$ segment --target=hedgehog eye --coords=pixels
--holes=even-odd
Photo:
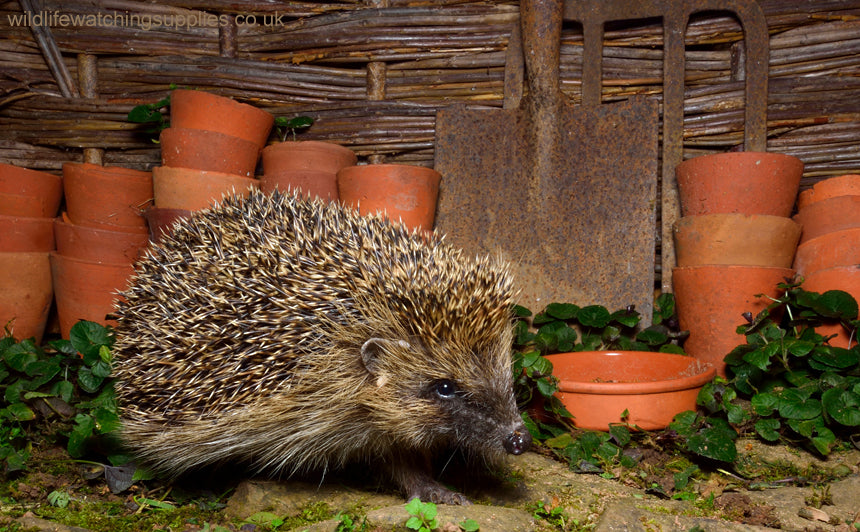
[[[457,387],[453,381],[449,380],[440,380],[435,385],[435,391],[439,397],[446,399],[452,398],[457,392]]]

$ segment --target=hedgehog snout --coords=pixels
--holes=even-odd
[[[506,436],[503,442],[503,446],[508,453],[515,455],[519,455],[528,450],[532,442],[532,437],[523,424]]]

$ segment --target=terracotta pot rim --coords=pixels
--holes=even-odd
[[[424,172],[431,172],[436,174],[440,173],[431,167],[419,165],[392,163],[381,163],[377,164],[369,163],[370,164],[353,165],[340,170],[343,171],[362,171],[372,169],[388,170],[391,169],[399,170],[404,168],[415,169],[415,171]]]
[[[679,375],[672,378],[637,382],[604,382],[582,381],[566,378],[559,381],[559,391],[566,393],[573,393],[607,395],[635,395],[664,393],[701,387],[715,376],[716,370],[710,363],[704,362],[690,356],[666,353],[646,351],[629,351],[610,350],[606,351],[584,351],[547,355],[548,359],[556,364],[563,360],[590,357],[599,361],[606,360],[607,364],[611,362],[617,364],[625,358],[645,358],[653,361],[654,366],[660,363],[658,359],[671,359],[675,362],[689,361],[689,368],[696,372],[691,375]],[[615,356],[621,358],[614,360]]]
[[[67,162],[63,164],[64,172],[67,166],[71,169],[79,169],[84,171],[88,174],[103,178],[119,175],[129,179],[137,179],[141,181],[151,180],[151,171],[136,170],[129,168],[117,166],[104,166],[91,163]]]
[[[688,221],[696,219],[709,219],[730,218],[751,219],[760,218],[768,220],[785,220],[787,225],[799,225],[796,221],[791,218],[770,214],[761,214],[749,213],[734,212],[730,213],[713,213],[693,214],[681,217],[676,220],[675,225],[683,221]]]
[[[36,186],[43,184],[52,185],[58,185],[62,180],[62,175],[52,174],[47,172],[14,165],[6,163],[0,163],[0,174],[13,173],[20,173],[29,176],[31,180],[27,183],[31,183],[34,181],[40,181],[43,183],[35,183]],[[7,180],[0,178],[0,184]],[[1,186],[0,190],[4,190]]]
[[[833,266],[811,272],[808,274],[803,276],[806,282],[812,277],[820,275],[825,275],[831,273],[860,274],[860,264],[856,264],[852,265]]]
[[[793,275],[794,270],[790,268],[774,266],[742,265],[734,264],[706,264],[702,265],[680,266],[673,267],[673,273],[677,271],[683,273],[689,271],[694,271],[698,270],[711,269],[715,270],[720,269],[724,270],[735,269],[739,269],[776,270],[782,270],[792,272]]]
[[[29,216],[10,215],[4,214],[0,214],[0,221],[4,220],[9,221],[20,220],[25,222],[36,223],[43,223],[47,220],[53,220],[55,217]]]
[[[61,263],[66,262],[75,263],[89,266],[93,266],[97,268],[103,267],[107,269],[127,269],[132,266],[133,262],[106,262],[86,260],[66,255],[63,255],[56,251],[51,251],[50,254],[51,260],[56,260]]]
[[[284,149],[300,149],[305,147],[310,148],[316,147],[330,149],[335,151],[348,152],[354,155],[353,150],[348,147],[332,141],[312,140],[286,140],[268,144],[262,150],[270,153]]]
[[[797,157],[787,154],[775,152],[763,151],[738,151],[734,152],[724,152],[700,155],[687,159],[678,164],[678,167],[694,161],[709,158],[758,158],[765,157],[775,159],[793,160],[802,165],[802,161]]]
[[[146,234],[149,230],[144,226],[131,226],[121,225],[99,224],[98,226],[92,225],[85,225],[74,222],[66,216],[60,216],[52,219],[55,225],[60,225],[74,227],[87,232],[100,233],[105,233]],[[144,212],[148,209],[145,209],[141,212]],[[113,228],[122,228],[120,229],[111,229]],[[64,212],[63,215],[68,214]]]
[[[234,174],[222,172],[181,167],[159,166],[153,168],[153,175],[157,174],[161,177],[168,175],[174,175],[193,174],[197,177],[208,177],[234,179],[249,182],[260,180],[254,176],[247,176],[239,174]]]
[[[828,240],[834,239],[838,240],[841,238],[849,238],[854,241],[860,242],[860,227],[852,227],[821,234],[813,238],[808,239],[799,245],[798,248],[803,247],[809,248],[818,245],[820,245]],[[855,235],[856,235],[856,238],[850,238]]]

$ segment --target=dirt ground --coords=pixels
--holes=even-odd
[[[512,459],[505,471],[481,475],[452,464],[441,478],[466,493],[477,505],[462,507],[440,507],[439,530],[448,522],[456,531],[467,518],[477,522],[482,532],[528,530],[755,530],[770,529],[850,532],[860,530],[860,450],[845,448],[824,459],[796,447],[745,440],[737,444],[741,457],[733,470],[702,466],[681,489],[677,483],[677,471],[690,465],[682,457],[642,448],[636,467],[589,473],[575,472],[544,454],[530,452]],[[317,479],[271,481],[219,474],[170,484],[155,480],[139,482],[125,492],[113,495],[108,488],[103,472],[97,465],[71,462],[62,448],[47,444],[34,448],[29,471],[7,476],[0,488],[0,530],[185,531],[345,530],[401,530],[408,517],[401,496],[383,481],[360,471]],[[353,528],[344,528],[343,515],[353,518]],[[369,523],[362,529],[357,523]]]

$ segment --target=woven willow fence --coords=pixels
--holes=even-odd
[[[276,116],[310,115],[316,122],[303,139],[329,140],[349,146],[364,160],[433,165],[435,110],[456,102],[502,106],[506,47],[519,10],[517,2],[433,0],[344,0],[340,2],[280,2],[273,0],[167,0],[154,3],[125,0],[102,0],[93,4],[53,0],[0,1],[0,161],[33,168],[58,171],[63,162],[94,158],[108,164],[144,169],[159,163],[159,149],[139,127],[126,121],[126,113],[136,104],[156,101],[167,95],[171,84],[215,92],[268,109]],[[771,34],[768,124],[768,150],[796,155],[806,164],[803,188],[828,175],[860,172],[860,0],[760,0]],[[716,12],[694,16],[686,34],[685,156],[729,150],[743,142],[743,90],[735,58],[743,33],[734,18]],[[637,93],[661,97],[662,28],[659,19],[607,28],[604,53],[604,101],[621,100]],[[565,26],[562,47],[562,88],[574,102],[579,100],[582,33],[575,23]]]

